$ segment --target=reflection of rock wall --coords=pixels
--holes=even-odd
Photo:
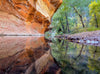
[[[44,73],[49,71],[50,67],[54,65],[54,67],[56,67],[56,69],[52,72],[55,72],[55,74],[57,70],[58,72],[58,68],[59,69],[57,65],[55,66],[54,63],[55,65],[53,58],[50,53],[50,48],[48,44],[44,38],[42,37],[36,37],[38,38],[34,37],[0,37],[0,74],[8,73],[11,74],[19,74],[24,73],[29,74],[33,73],[31,74],[39,74]]]
[[[51,17],[52,17],[54,13],[60,5],[62,1],[63,0],[0,0],[0,34],[44,34],[45,31],[48,30],[48,26],[50,25]]]

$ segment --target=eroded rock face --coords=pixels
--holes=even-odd
[[[54,13],[58,8],[62,2],[62,0],[0,0],[0,34],[18,34],[16,35],[23,34],[44,34],[44,32],[48,30],[48,26],[50,25],[51,17],[52,17]]]

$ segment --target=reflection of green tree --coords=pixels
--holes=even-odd
[[[89,47],[90,58],[88,60],[89,63],[88,66],[90,70],[97,70],[99,73],[100,74],[100,61],[98,61],[100,58],[100,47],[90,46],[92,47]]]
[[[100,56],[100,47],[90,46],[92,47],[89,47],[90,58],[93,59],[98,60]]]
[[[59,63],[62,70],[62,73],[67,74],[77,74],[75,73],[82,74],[96,74],[96,72],[91,70],[91,68],[89,71],[88,64],[89,66],[91,62],[88,62],[88,57],[90,57],[90,54],[88,53],[88,49],[92,48],[90,49],[94,50],[92,49],[93,47],[92,46],[88,47],[88,46],[81,45],[69,42],[66,40],[54,40],[56,41],[52,41],[54,42],[50,45],[52,50],[51,52],[53,56],[57,61]],[[97,56],[97,53],[95,53],[95,56]],[[99,47],[96,48],[99,49]],[[92,52],[91,55],[93,54]],[[96,69],[95,67],[94,70]],[[85,53],[84,51],[85,49]],[[90,53],[90,50],[89,51]]]
[[[99,61],[89,58],[88,62],[89,62],[88,66],[90,70],[95,70],[100,74],[100,61]]]

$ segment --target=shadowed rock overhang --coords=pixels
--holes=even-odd
[[[0,35],[7,35],[5,34],[10,35],[32,35],[30,34],[35,35],[43,34],[48,30],[48,26],[49,26],[51,22],[51,18],[61,4],[62,2],[62,0],[0,0]]]

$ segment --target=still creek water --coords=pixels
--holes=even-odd
[[[98,46],[88,45],[73,43],[66,40],[62,40],[56,39],[52,40],[48,40],[43,37],[19,37],[14,36],[8,37],[10,36],[6,36],[4,37],[0,37],[0,74],[100,74],[100,47]]]

